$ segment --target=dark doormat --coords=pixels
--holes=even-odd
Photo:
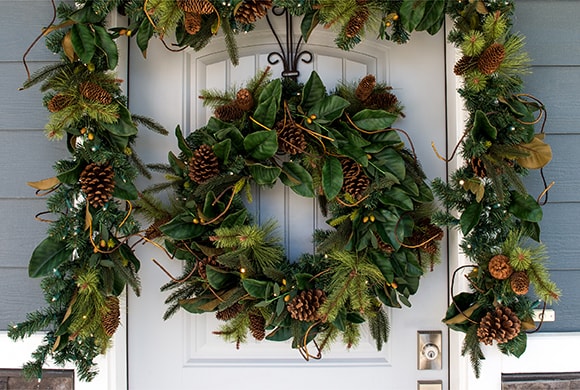
[[[502,374],[502,390],[580,390],[580,372],[573,372],[571,373],[547,373],[527,374]]]
[[[18,369],[0,369],[0,390],[74,390],[74,370],[43,370],[43,376],[41,381],[35,380],[27,380],[22,375],[22,371]]]

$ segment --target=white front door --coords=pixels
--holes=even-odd
[[[416,389],[418,380],[441,380],[444,388],[448,388],[448,348],[443,350],[443,370],[427,371],[417,369],[417,330],[442,330],[444,347],[448,344],[446,327],[441,323],[447,304],[447,259],[422,279],[419,292],[411,299],[414,307],[390,311],[392,337],[381,352],[377,352],[371,339],[349,352],[338,344],[320,360],[307,362],[286,343],[250,342],[237,349],[211,333],[219,327],[212,315],[193,315],[182,311],[165,322],[162,318],[166,294],[159,292],[159,287],[168,281],[166,276],[150,259],[155,258],[177,276],[180,272],[180,261],[167,259],[159,249],[147,245],[138,247],[138,253],[143,262],[140,273],[143,287],[142,297],[129,296],[128,343],[129,388],[133,390],[235,389],[352,389]],[[332,34],[318,29],[305,48],[314,54],[312,64],[300,64],[301,81],[305,81],[313,69],[317,71],[327,87],[331,88],[340,82],[357,80],[368,74],[375,74],[378,80],[389,84],[405,107],[406,118],[396,125],[410,133],[420,160],[429,178],[446,176],[446,164],[437,158],[430,147],[433,140],[443,149],[446,138],[446,78],[445,40],[443,32],[434,37],[416,33],[409,44],[399,45],[369,39],[348,53],[335,48]],[[268,53],[278,50],[271,32],[263,27],[245,36],[239,36],[240,66],[233,67],[227,57],[223,40],[216,38],[202,52],[169,53],[158,41],[151,41],[146,61],[135,46],[131,51],[129,95],[131,112],[152,117],[171,130],[178,124],[188,133],[205,124],[209,116],[197,97],[201,89],[212,88],[223,89],[231,85],[240,85],[266,66]],[[259,193],[251,206],[261,222],[274,217],[278,222],[289,257],[295,259],[299,253],[312,250],[311,238],[312,230],[325,224],[311,200],[299,198],[282,186]],[[137,144],[140,157],[147,162],[166,162],[168,151],[179,152],[173,136],[165,137],[143,131]],[[279,77],[281,69],[280,64],[273,66],[274,76]]]

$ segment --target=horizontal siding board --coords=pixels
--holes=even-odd
[[[555,311],[556,322],[548,322],[543,324],[541,330],[545,332],[576,332],[580,331],[580,322],[578,321],[580,310],[580,295],[578,291],[578,282],[580,279],[580,270],[575,271],[552,271],[552,278],[557,284],[562,291],[562,295],[559,301],[551,306]]]
[[[548,114],[545,129],[546,133],[580,133],[580,99],[578,99],[578,92],[580,89],[580,67],[533,67],[532,74],[524,78],[524,92],[528,93],[540,99],[545,106]]]
[[[19,198],[26,197],[31,198],[35,197],[35,190],[25,183],[35,181],[54,176],[53,166],[55,161],[69,157],[66,148],[66,141],[54,142],[48,141],[42,131],[0,131],[0,163],[3,168],[2,177],[2,184],[0,188],[0,198]]]
[[[547,247],[549,258],[548,265],[550,269],[575,269],[580,271],[579,241],[580,237],[579,223],[580,209],[580,203],[550,203],[543,208],[544,213],[544,217],[541,223],[541,240]],[[580,292],[576,295],[580,296]]]
[[[544,169],[544,175],[548,183],[554,181],[555,183],[549,194],[549,201],[556,202],[580,202],[580,134],[568,135],[553,135],[547,134],[545,141],[551,145],[553,153],[553,159]],[[534,196],[538,196],[544,189],[539,171],[533,170],[524,180],[529,192]]]
[[[47,121],[49,113],[42,104],[42,94],[37,86],[21,91],[18,90],[22,85],[26,78],[26,74],[21,63],[0,63],[0,130],[10,129],[15,130],[43,129]],[[33,71],[49,64],[50,63],[38,63],[30,65]]]
[[[29,200],[0,200],[0,214],[2,217],[2,224],[0,224],[0,243],[0,274],[3,272],[2,267],[27,267],[32,252],[38,243],[40,243],[46,236],[47,223],[43,223],[35,219],[36,214],[45,210],[45,204],[43,200],[39,199],[31,199]]]
[[[29,313],[47,305],[45,301],[39,284],[41,280],[28,278],[27,269],[23,268],[11,268],[9,269],[2,269],[0,273],[0,330],[6,330],[11,323],[21,322],[26,319],[26,313]]]
[[[517,1],[514,24],[514,30],[519,31],[526,36],[526,48],[535,64],[546,65],[580,65],[580,50],[578,50],[578,42],[580,42],[580,29],[576,28],[580,11],[580,3],[576,0],[570,0],[558,1],[553,0],[549,1]]]

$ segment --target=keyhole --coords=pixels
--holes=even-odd
[[[427,360],[434,360],[438,357],[439,353],[439,349],[438,346],[432,343],[428,343],[423,346],[423,354]]]

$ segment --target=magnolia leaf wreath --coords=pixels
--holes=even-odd
[[[528,194],[520,178],[530,169],[541,169],[553,158],[550,146],[544,142],[545,107],[537,98],[523,92],[522,75],[529,71],[529,60],[523,49],[523,36],[511,32],[514,1],[450,0],[235,0],[226,2],[205,0],[83,0],[59,4],[49,25],[41,32],[50,51],[59,54],[62,61],[29,74],[25,54],[23,62],[29,76],[22,89],[39,84],[50,116],[45,133],[50,140],[65,138],[70,157],[55,162],[55,177],[29,183],[41,195],[48,195],[46,212],[38,213],[37,219],[50,224],[47,236],[32,253],[28,275],[39,278],[48,306],[28,314],[26,320],[11,326],[8,336],[16,340],[46,329],[45,337],[23,368],[25,376],[41,378],[43,365],[50,357],[56,364],[75,363],[80,380],[91,380],[98,373],[94,358],[105,352],[120,322],[119,297],[127,285],[139,293],[139,260],[132,251],[137,242],[148,241],[184,263],[184,275],[162,287],[169,292],[167,318],[181,308],[193,313],[213,312],[226,323],[216,332],[238,345],[250,335],[256,339],[290,340],[306,359],[321,357],[321,350],[340,336],[348,348],[360,339],[360,324],[366,321],[379,349],[388,337],[389,322],[384,306],[408,305],[425,270],[434,265],[442,232],[436,225],[458,228],[463,235],[460,247],[472,263],[456,269],[451,280],[452,302],[443,320],[450,328],[466,333],[462,354],[469,354],[477,376],[484,356],[481,344],[496,344],[502,353],[519,356],[526,350],[527,332],[533,332],[532,310],[542,304],[529,293],[530,285],[545,307],[561,294],[548,275],[546,247],[540,243],[541,202],[551,185],[536,199]],[[203,49],[220,30],[233,64],[237,63],[236,33],[251,31],[272,7],[283,7],[292,15],[300,17],[302,37],[307,41],[319,24],[336,32],[335,46],[348,51],[368,35],[403,44],[414,30],[437,34],[448,14],[454,25],[447,38],[463,53],[453,72],[464,81],[459,91],[468,113],[465,132],[450,159],[459,151],[464,163],[447,181],[436,179],[431,184],[445,211],[431,209],[432,195],[413,151],[405,148],[401,131],[391,126],[402,113],[397,98],[371,75],[329,93],[315,72],[303,86],[287,80],[272,80],[266,70],[237,91],[204,91],[202,97],[215,113],[205,126],[186,137],[176,128],[180,153],[169,153],[169,163],[149,166],[166,173],[169,180],[140,193],[133,182],[139,173],[150,178],[150,171],[134,152],[139,124],[164,135],[168,133],[152,119],[130,113],[114,73],[119,57],[116,38],[131,37],[146,57],[149,40],[157,36],[169,50]],[[315,254],[304,254],[294,263],[286,259],[273,221],[258,226],[244,206],[251,200],[251,188],[272,186],[278,181],[301,196],[316,198],[332,229],[314,232]],[[116,9],[128,16],[129,25],[108,28],[105,18]],[[155,196],[157,191],[172,187],[179,201],[167,207]],[[470,291],[454,292],[456,276],[465,269]],[[133,211],[138,208],[153,222],[142,231]]]
[[[170,154],[166,172],[181,201],[168,210],[157,207],[159,203],[150,202],[148,208],[157,219],[148,232],[148,240],[162,234],[168,254],[183,261],[185,274],[162,288],[173,291],[166,302],[170,305],[166,317],[181,307],[192,313],[216,312],[216,317],[227,322],[217,333],[239,345],[250,333],[255,339],[281,341],[290,339],[306,358],[320,357],[320,350],[339,336],[349,348],[360,340],[360,324],[367,321],[379,350],[387,339],[389,322],[382,304],[393,307],[410,306],[409,297],[418,290],[420,276],[434,265],[443,231],[430,222],[432,195],[414,153],[406,149],[398,130],[390,127],[401,114],[400,103],[387,86],[376,82],[374,76],[368,75],[355,85],[343,85],[330,95],[315,71],[303,86],[288,80],[269,80],[266,70],[237,92],[203,91],[201,99],[214,108],[214,115],[207,124],[186,138],[176,129],[180,155]],[[241,200],[251,198],[251,186],[268,187],[279,181],[299,195],[317,199],[333,230],[315,231],[316,254],[303,254],[295,264],[288,261],[274,231],[275,223],[256,224]],[[311,355],[306,346],[312,341],[317,351]]]

